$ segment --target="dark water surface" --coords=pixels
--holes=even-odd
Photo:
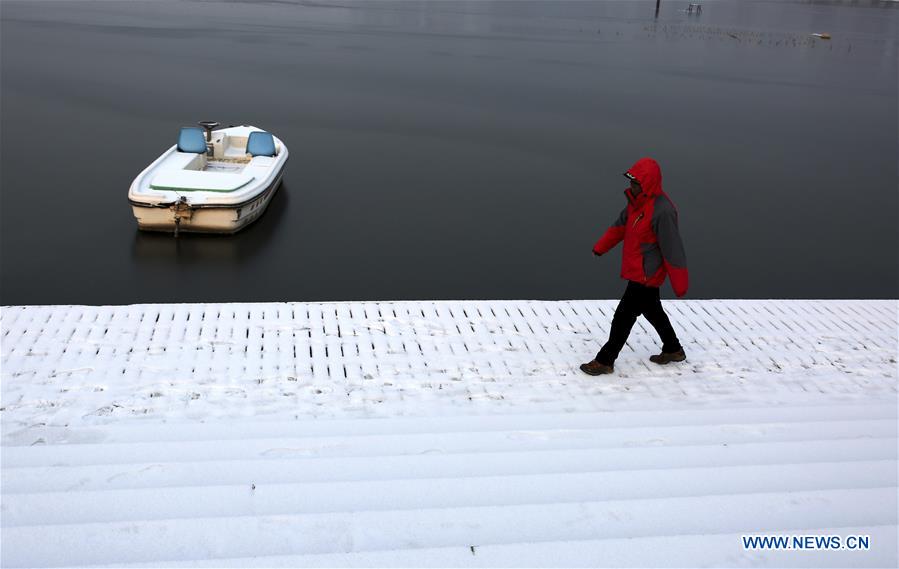
[[[896,297],[899,251],[897,182],[897,6],[895,2],[706,1],[701,16],[685,14],[686,1],[663,0],[659,20],[653,21],[654,1],[602,2],[185,2],[3,2],[0,6],[2,49],[0,168],[0,304],[519,298],[607,298],[621,295],[620,253],[594,260],[589,248],[624,205],[622,172],[639,157],[650,154],[662,164],[665,188],[678,205],[691,273],[691,297]],[[132,179],[176,139],[178,127],[203,119],[255,125],[275,132],[291,149],[283,187],[260,222],[233,237],[179,237],[139,233],[125,196]],[[831,32],[832,41],[809,39],[811,32]]]

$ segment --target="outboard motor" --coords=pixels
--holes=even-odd
[[[211,142],[211,132],[221,124],[214,121],[200,121],[196,124],[205,129],[206,133],[206,137],[207,155],[212,157],[213,153],[213,146]]]

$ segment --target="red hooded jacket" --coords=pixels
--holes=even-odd
[[[657,162],[650,158],[641,158],[626,172],[640,183],[642,191],[636,198],[628,187],[624,192],[629,202],[617,219],[593,247],[593,252],[599,255],[605,254],[621,241],[624,240],[621,277],[650,287],[659,287],[664,283],[666,275],[670,276],[672,287],[678,297],[685,295],[689,284],[686,256],[678,228],[678,216],[676,207],[662,189],[661,171]]]

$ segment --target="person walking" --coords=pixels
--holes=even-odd
[[[686,355],[661,304],[659,288],[668,276],[677,298],[684,296],[688,288],[688,273],[685,253],[678,227],[678,213],[674,204],[663,190],[661,171],[657,162],[649,157],[638,160],[625,174],[631,184],[624,192],[628,202],[617,219],[593,247],[593,253],[601,257],[623,240],[622,278],[628,281],[627,287],[615,311],[608,340],[602,347],[593,360],[580,366],[581,370],[590,375],[608,374],[614,372],[614,363],[624,345],[637,318],[642,315],[649,321],[662,340],[661,353],[650,357],[650,361],[657,364],[685,361]]]

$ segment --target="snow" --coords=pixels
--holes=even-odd
[[[2,563],[3,567],[102,566],[897,566],[897,301],[666,301],[689,358],[685,363],[659,367],[645,361],[658,347],[645,322],[638,323],[611,376],[596,378],[579,373],[576,365],[590,359],[608,333],[614,301],[526,301],[238,304],[4,307],[0,316],[2,351]],[[870,535],[869,551],[797,551],[743,550],[742,535]]]

